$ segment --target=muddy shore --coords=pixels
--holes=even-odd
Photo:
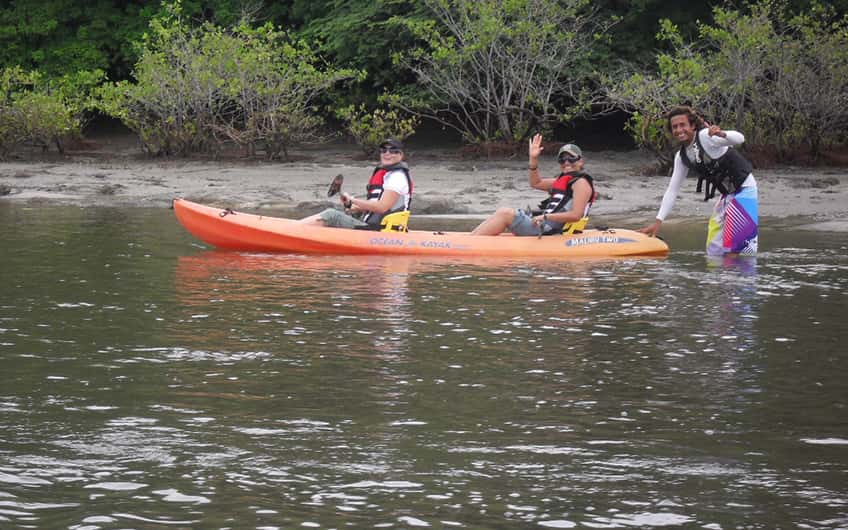
[[[328,184],[337,173],[345,175],[345,190],[361,196],[374,163],[364,158],[355,146],[338,143],[294,151],[293,162],[270,162],[233,156],[222,159],[156,159],[143,156],[134,142],[125,139],[120,142],[88,142],[85,148],[59,155],[26,154],[17,159],[0,163],[0,201],[37,205],[52,204],[113,207],[169,207],[173,198],[180,197],[208,204],[287,217],[302,217],[337,202],[326,197]],[[406,148],[415,184],[413,223],[438,220],[460,229],[471,227],[500,206],[524,207],[537,204],[545,195],[528,187],[525,156],[485,160],[463,158],[456,150],[428,148],[417,149],[412,144]],[[756,169],[762,222],[789,228],[848,232],[848,167],[781,167]],[[585,151],[586,170],[595,176],[600,198],[593,210],[593,223],[637,229],[653,220],[667,182],[666,175],[644,175],[653,160],[648,154],[637,151]],[[690,177],[666,223],[705,221],[713,207],[695,192],[695,179]],[[540,162],[542,175],[552,175],[558,170],[553,156],[547,155]]]

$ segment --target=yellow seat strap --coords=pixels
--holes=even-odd
[[[585,216],[580,219],[574,222],[568,223],[563,226],[563,234],[572,234],[576,231],[579,232],[584,230],[587,224],[589,217]]]
[[[391,232],[393,231],[408,232],[408,223],[410,215],[409,209],[404,211],[394,212],[383,217],[381,221],[381,232]]]

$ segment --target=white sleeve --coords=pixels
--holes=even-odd
[[[717,140],[721,140],[728,143],[725,145],[732,146],[736,146],[740,145],[745,142],[745,138],[743,134],[737,131],[731,130],[724,131],[727,137],[723,138],[719,137],[715,137]]]
[[[403,197],[407,196],[409,193],[409,185],[405,174],[401,171],[392,171],[384,177],[383,189],[394,191]]]
[[[741,145],[745,140],[744,134],[733,130],[724,131],[727,137],[713,136],[709,136],[706,128],[699,130],[700,139],[704,149],[711,158],[717,158],[723,155],[726,151],[728,147],[735,147]]]
[[[689,171],[682,161],[679,150],[675,156],[674,161],[673,172],[671,176],[666,190],[663,197],[659,211],[656,216],[658,220],[663,221],[672,209],[683,182]]]

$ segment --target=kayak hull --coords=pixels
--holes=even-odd
[[[538,237],[518,237],[507,234],[496,236],[474,236],[467,232],[432,232],[428,231],[382,232],[324,227],[300,223],[294,220],[250,214],[206,206],[177,198],[173,203],[176,217],[186,230],[198,239],[217,248],[244,251],[319,254],[360,254],[492,257],[557,257],[562,258],[640,256],[664,256],[670,250],[664,241],[630,230],[586,230],[579,234]]]

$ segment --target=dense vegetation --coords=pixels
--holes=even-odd
[[[179,11],[175,9],[154,20],[143,40],[142,50],[134,71],[134,81],[123,81],[102,86],[98,108],[120,119],[138,134],[145,150],[153,154],[184,154],[195,151],[215,151],[227,141],[243,147],[250,153],[261,147],[270,159],[286,153],[289,146],[300,141],[315,139],[322,124],[314,102],[339,81],[357,76],[354,70],[324,67],[306,44],[267,24],[254,28],[242,23],[227,31],[206,21],[195,28],[182,22]]]
[[[745,131],[751,145],[768,146],[778,158],[802,151],[815,155],[848,139],[848,1],[766,0],[709,4],[662,0],[288,0],[170,0],[165,2],[136,0],[19,0],[0,6],[0,158],[22,144],[62,147],[64,139],[79,133],[86,120],[97,113],[117,117],[138,134],[146,151],[154,154],[217,153],[223,146],[241,146],[245,152],[286,157],[288,146],[326,134],[325,120],[335,120],[367,151],[385,134],[408,137],[424,118],[457,130],[465,142],[480,144],[521,141],[536,131],[612,112],[628,114],[628,130],[639,145],[653,149],[662,160],[668,147],[661,114],[672,105],[691,102],[713,121]]]

